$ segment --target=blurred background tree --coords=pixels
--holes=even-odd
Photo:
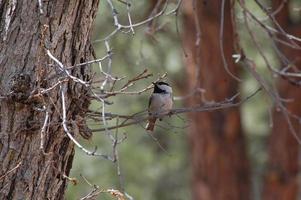
[[[218,111],[193,113],[188,116],[193,120],[189,127],[190,149],[192,156],[192,189],[193,199],[227,199],[236,200],[249,199],[250,193],[250,182],[249,163],[246,151],[246,143],[242,130],[239,107],[235,107]],[[234,9],[230,1],[197,1],[193,2],[185,1],[185,15],[183,40],[187,51],[186,68],[189,80],[185,91],[192,91],[199,87],[203,92],[190,99],[186,103],[191,106],[196,105],[205,105],[210,103],[223,101],[237,94],[239,85],[238,77],[240,71],[237,65],[235,65],[232,56],[235,53],[233,27],[231,13]]]
[[[300,146],[295,137],[291,134],[290,127],[285,123],[286,119],[277,110],[273,110],[273,126],[271,130],[271,134],[269,139],[268,154],[268,164],[265,176],[265,181],[263,199],[268,200],[297,199],[300,192],[300,183],[299,179],[300,167]],[[277,10],[277,14],[273,17],[288,34],[299,36],[301,35],[301,25],[300,10],[301,2],[291,0],[286,2],[284,1],[277,0],[272,2],[272,6],[273,10]],[[276,83],[281,97],[288,100],[287,107],[289,112],[296,116],[301,116],[301,108],[300,104],[301,100],[300,86],[300,82],[293,77],[288,77],[284,76]],[[285,69],[291,66],[297,71],[300,69],[301,59],[300,60],[301,53],[300,49],[285,45],[280,43],[278,47],[283,53],[282,59],[279,59],[279,69]],[[299,135],[300,129],[300,119],[298,117],[292,119],[292,126],[297,130]],[[281,38],[286,38],[282,36]]]

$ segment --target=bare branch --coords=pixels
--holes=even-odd
[[[98,156],[109,160],[113,160],[108,156],[103,154],[96,153],[96,149],[98,148],[95,148],[95,151],[92,152],[83,147],[79,142],[77,142],[68,129],[67,124],[66,109],[65,100],[66,90],[67,90],[66,86],[60,86],[61,93],[62,105],[63,118],[62,125],[64,129],[65,132],[71,141],[80,149],[88,155],[91,156]]]
[[[92,129],[93,132],[99,132],[107,130],[111,130],[115,129],[132,125],[138,124],[147,120],[152,117],[161,118],[165,116],[170,116],[178,114],[193,112],[205,112],[218,110],[236,107],[244,103],[250,99],[258,93],[261,89],[261,87],[254,92],[250,95],[242,100],[235,102],[234,101],[237,95],[233,95],[235,96],[235,98],[231,98],[219,103],[210,103],[204,106],[198,105],[191,107],[187,107],[172,109],[169,114],[156,113],[150,116],[146,116],[145,115],[149,115],[146,113],[144,114],[144,116],[143,116],[135,117],[135,115],[132,115],[134,116],[127,119],[126,119],[118,125],[110,127],[103,128],[97,129]],[[131,122],[127,121],[131,120]]]

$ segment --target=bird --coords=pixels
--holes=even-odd
[[[150,116],[150,117],[146,126],[146,130],[153,131],[155,126],[155,123],[157,119],[158,118],[153,115],[164,115],[169,113],[172,108],[173,105],[172,88],[168,83],[161,81],[157,82],[153,82],[154,88],[153,92],[149,99],[148,112]]]

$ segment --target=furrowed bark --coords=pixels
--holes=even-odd
[[[58,77],[63,76],[58,67],[49,57],[46,53],[46,48],[67,67],[91,59],[92,48],[90,42],[91,30],[98,6],[98,0],[85,1],[81,0],[64,0],[42,1],[42,8],[45,14],[40,14],[38,1],[16,0],[0,1],[0,97],[0,146],[0,199],[63,199],[67,183],[65,176],[68,176],[71,168],[74,154],[74,145],[66,135],[62,127],[62,108],[59,87],[40,97],[32,98],[34,91],[43,88],[48,88],[58,82]],[[68,79],[68,86],[66,97],[67,121],[72,122],[79,117],[83,118],[89,102],[87,95],[87,88]],[[40,150],[41,137],[40,133],[45,119],[45,113],[38,110],[44,106],[48,109],[50,122],[45,135],[44,152]],[[90,79],[91,72],[88,65],[72,69],[72,75],[87,81]]]

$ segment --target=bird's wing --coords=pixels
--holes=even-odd
[[[152,94],[149,99],[148,108],[149,109],[150,108],[153,97]]]

